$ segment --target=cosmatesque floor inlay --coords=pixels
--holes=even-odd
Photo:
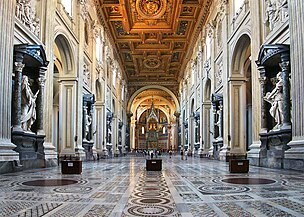
[[[61,174],[60,167],[32,170],[0,175],[0,217],[29,216],[64,217],[97,217],[101,216],[108,217],[164,216],[185,217],[195,216],[199,217],[210,216],[289,216],[304,217],[304,174],[300,172],[265,168],[250,166],[249,174],[230,174],[228,163],[219,161],[189,157],[187,161],[182,161],[179,156],[172,157],[162,156],[163,162],[162,171],[145,171],[145,157],[128,156],[120,158],[105,159],[93,162],[83,162],[83,173],[78,175]]]

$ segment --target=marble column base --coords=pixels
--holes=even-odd
[[[93,156],[93,160],[97,160],[97,151],[95,147],[96,146],[93,146],[92,151]]]
[[[290,159],[304,159],[304,139],[302,140],[293,140],[288,143],[288,146],[291,148],[287,150],[285,152],[285,158]]]
[[[105,147],[102,151],[102,156],[106,158],[110,155],[109,154],[106,148]]]
[[[257,141],[250,145],[249,149],[250,149],[247,153],[247,157],[249,161],[250,165],[259,166],[261,165],[260,160],[266,157],[267,153],[266,147],[263,147],[261,142]]]
[[[198,150],[198,156],[201,158],[205,158],[209,157],[209,149],[205,149],[201,148]]]
[[[226,144],[225,146],[224,146],[220,149],[219,156],[219,160],[222,161],[227,161],[229,158],[230,154],[230,150],[227,146]]]
[[[76,147],[75,150],[75,156],[79,157],[80,160],[84,161],[86,159],[86,155],[85,150],[83,147]]]
[[[55,150],[55,148],[52,143],[46,142],[45,141],[43,145],[44,151],[44,159],[53,159],[57,160],[58,156],[58,154]]]
[[[13,150],[14,149],[17,147],[16,145],[8,141],[0,141],[0,162],[3,161],[10,161],[19,160],[19,153]]]
[[[214,159],[214,149],[213,144],[208,151],[208,155],[210,159]]]
[[[291,148],[285,151],[284,165],[284,169],[288,169],[304,171],[304,140],[293,140],[287,144]]]
[[[93,160],[93,148],[94,142],[92,141],[88,141],[85,139],[84,141],[83,139],[82,145],[84,149],[85,155],[85,160],[90,161],[88,160]]]

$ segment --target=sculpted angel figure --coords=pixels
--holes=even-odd
[[[24,75],[23,74],[22,81],[22,88],[21,111],[21,119],[22,129],[26,131],[30,131],[32,124],[35,122],[36,118],[36,101],[39,90],[37,91],[35,95],[33,93],[30,87],[28,76]]]

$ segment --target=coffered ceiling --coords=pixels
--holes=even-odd
[[[177,86],[180,73],[184,66],[195,41],[207,17],[209,9],[211,4],[211,0],[97,0],[98,13],[100,17],[105,23],[114,41],[117,51],[118,57],[127,76],[129,86],[143,86],[148,83],[151,84],[158,83],[167,86],[171,89]]]

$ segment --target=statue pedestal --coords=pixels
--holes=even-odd
[[[266,149],[266,154],[265,158],[260,159],[260,166],[274,168],[284,168],[284,159],[285,151],[289,149],[288,143],[291,139],[292,138],[291,129],[279,129],[281,130],[276,130],[270,131],[266,133],[260,133],[260,139],[262,143],[261,147]]]
[[[83,146],[85,153],[85,159],[88,160],[86,161],[93,160],[93,146],[94,142],[92,141],[83,140],[82,145],[83,143],[82,147]]]
[[[19,153],[20,163],[24,166],[22,167],[26,169],[29,168],[41,168],[46,166],[45,163],[44,147],[43,146],[45,135],[36,135],[36,134],[32,132],[18,131],[13,131],[12,134],[12,142],[17,146],[14,150]]]
[[[107,144],[106,147],[107,152],[108,156],[109,157],[113,157],[113,149],[111,148],[113,148],[112,144]]]
[[[216,138],[213,142],[213,158],[217,160],[221,159],[220,158],[220,151],[223,145],[223,140],[220,136],[219,138]]]

